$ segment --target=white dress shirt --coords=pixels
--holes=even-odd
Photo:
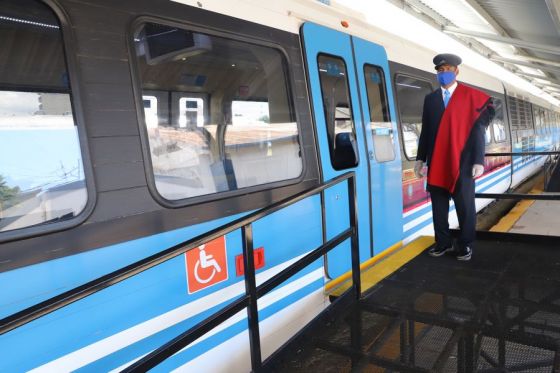
[[[457,82],[455,81],[452,86],[451,85],[448,89],[447,87],[447,91],[449,91],[449,98],[450,100],[453,94],[453,93],[457,86]],[[442,98],[445,102],[445,97],[444,92],[445,88],[443,87],[441,87]]]

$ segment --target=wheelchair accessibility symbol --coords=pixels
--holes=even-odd
[[[209,242],[189,251],[185,254],[186,258],[187,279],[188,293],[190,294],[226,280],[228,276],[225,236],[221,237]]]

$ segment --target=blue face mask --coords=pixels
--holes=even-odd
[[[455,72],[451,71],[445,71],[441,72],[438,72],[437,75],[438,82],[442,85],[447,85],[453,82],[456,78]]]

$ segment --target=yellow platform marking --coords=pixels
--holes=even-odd
[[[393,247],[388,249],[383,253],[376,256],[370,260],[369,268],[361,271],[361,280],[362,292],[372,287],[385,278],[393,273],[405,264],[416,257],[435,242],[433,236],[422,236],[403,247]],[[338,278],[328,283],[325,287],[329,295],[340,295],[350,288],[351,284],[351,271]],[[361,265],[364,265],[369,262],[365,262]],[[375,261],[372,260],[378,257]],[[391,252],[387,253],[390,249]]]
[[[363,271],[381,260],[389,255],[402,248],[402,241],[399,241],[381,253],[375,256],[360,264],[360,270]],[[325,289],[328,291],[336,287],[342,283],[350,279],[353,272],[349,271],[342,275],[330,281],[325,285]]]
[[[515,224],[524,214],[535,201],[533,200],[522,200],[515,205],[510,212],[499,220],[500,221],[489,230],[492,232],[508,232]],[[544,180],[539,180],[533,188],[528,194],[542,194],[544,187]]]

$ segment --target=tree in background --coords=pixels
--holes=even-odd
[[[0,175],[0,209],[5,208],[10,205],[10,201],[20,193],[20,188],[16,186],[17,187],[10,187],[6,185],[7,183],[4,177],[5,176]]]

